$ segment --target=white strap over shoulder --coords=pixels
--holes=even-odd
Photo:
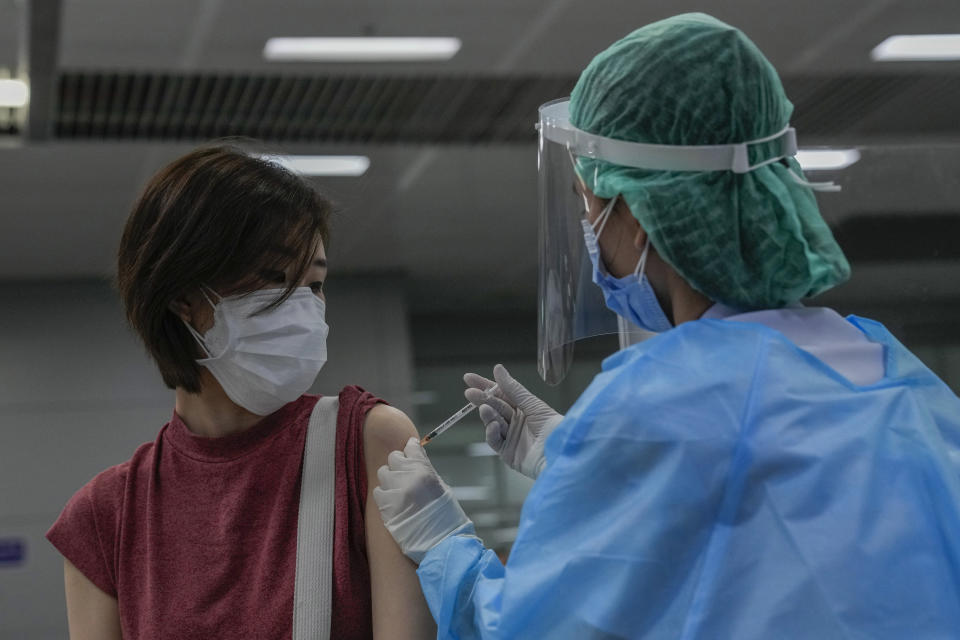
[[[336,429],[339,406],[337,395],[318,399],[309,423],[304,453],[298,522],[293,624],[292,640],[328,640],[330,636],[332,605],[332,566],[334,522]]]

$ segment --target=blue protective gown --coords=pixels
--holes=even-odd
[[[772,329],[758,324],[709,320],[691,322],[612,356],[546,443],[547,465],[524,504],[518,536],[506,567],[474,537],[452,536],[426,554],[418,574],[442,638],[619,638],[884,640],[960,638],[960,399],[877,322],[850,317],[869,339],[885,346],[885,377],[876,384],[858,387]]]

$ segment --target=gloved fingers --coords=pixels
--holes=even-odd
[[[408,499],[405,492],[401,490],[387,490],[380,487],[375,487],[373,491],[373,497],[381,514],[385,524],[391,524],[402,520],[417,512],[422,506]]]
[[[407,442],[402,452],[410,459],[415,459],[426,460],[426,455],[424,450],[420,443],[419,437],[410,437]]]
[[[481,391],[485,391],[494,386],[495,382],[475,373],[466,373],[463,377],[465,383],[468,387],[478,389]]]
[[[393,490],[387,490],[379,486],[374,488],[373,493],[374,499],[377,504],[379,509],[382,511],[391,509],[398,504],[396,498],[400,492]]]
[[[381,487],[387,486],[390,481],[390,470],[388,465],[381,465],[377,470],[378,485]]]
[[[525,388],[522,384],[512,377],[503,365],[499,364],[494,367],[494,377],[498,384],[500,389],[504,391],[505,398],[517,407],[524,409],[528,415],[535,415],[538,410],[546,410],[552,413],[556,413],[538,397]]]
[[[506,399],[515,405],[519,405],[529,397],[533,395],[526,388],[510,375],[507,369],[501,364],[496,364],[493,371],[495,380]]]
[[[477,388],[471,388],[464,389],[464,396],[468,401],[476,406],[482,405],[489,397],[485,392]]]
[[[496,397],[486,397],[480,405],[480,407],[487,406],[491,408],[500,415],[503,420],[508,423],[514,419],[515,408],[508,402]]]
[[[491,394],[487,391],[482,390],[474,387],[470,387],[464,390],[464,395],[466,399],[474,405],[478,406],[492,399],[501,399],[502,395],[498,388],[498,390]]]
[[[410,485],[412,476],[424,473],[420,469],[395,469],[391,468],[387,465],[383,465],[377,469],[377,477],[379,486],[386,490],[403,489]]]
[[[502,420],[501,414],[492,407],[486,404],[481,404],[479,407],[478,412],[482,422],[486,425],[492,422],[498,422]]]
[[[505,443],[505,447],[508,451],[517,452],[521,441],[525,436],[524,431],[529,427],[524,424],[526,416],[522,409],[517,409],[514,418],[510,423],[503,431]]]
[[[394,450],[389,453],[387,457],[387,466],[392,470],[397,470],[405,468],[409,466],[407,457],[404,451]]]
[[[504,425],[497,419],[486,424],[486,442],[495,452],[500,453],[503,447],[505,441],[503,431]]]
[[[404,502],[402,492],[395,490],[386,490],[380,487],[375,487],[373,491],[373,496],[383,519],[385,523],[394,518],[404,509]]]
[[[491,406],[486,404],[484,404],[479,406],[479,413],[481,420],[486,427],[492,423],[498,424],[501,432],[505,434],[509,424],[509,422],[498,410]],[[513,413],[511,410],[511,416]]]
[[[373,489],[373,495],[374,499],[378,506],[378,509],[383,510],[385,506],[388,506],[389,499],[388,498],[385,490],[378,486]],[[378,474],[379,476],[379,469]]]

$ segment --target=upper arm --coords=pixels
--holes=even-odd
[[[382,404],[376,404],[367,414],[364,424],[364,455],[368,477],[376,478],[377,469],[386,463],[387,455],[394,450],[402,450],[410,437],[418,437],[418,433],[415,427],[408,417],[401,411],[393,407]]]
[[[127,465],[120,465],[103,471],[77,491],[66,504],[63,511],[47,533],[47,538],[64,558],[64,584],[70,637],[74,639],[105,638],[109,640],[121,637],[115,572],[108,559],[115,558],[116,535],[124,492]]]
[[[364,453],[368,482],[368,488],[365,513],[367,548],[370,566],[374,638],[423,638],[436,636],[436,628],[421,590],[415,564],[405,556],[385,527],[372,493],[378,484],[377,469],[385,463],[390,451],[403,449],[409,439],[418,435],[415,426],[404,413],[394,408],[382,404],[374,407],[368,412],[364,425]]]
[[[70,640],[118,640],[122,638],[118,605],[118,601],[113,597],[105,593],[86,577],[68,560],[64,559],[64,568],[65,590]]]

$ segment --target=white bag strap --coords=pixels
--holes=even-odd
[[[338,408],[338,396],[320,398],[311,415],[305,443],[298,522],[293,624],[292,640],[330,640],[332,604],[332,568],[335,488],[335,449]]]

